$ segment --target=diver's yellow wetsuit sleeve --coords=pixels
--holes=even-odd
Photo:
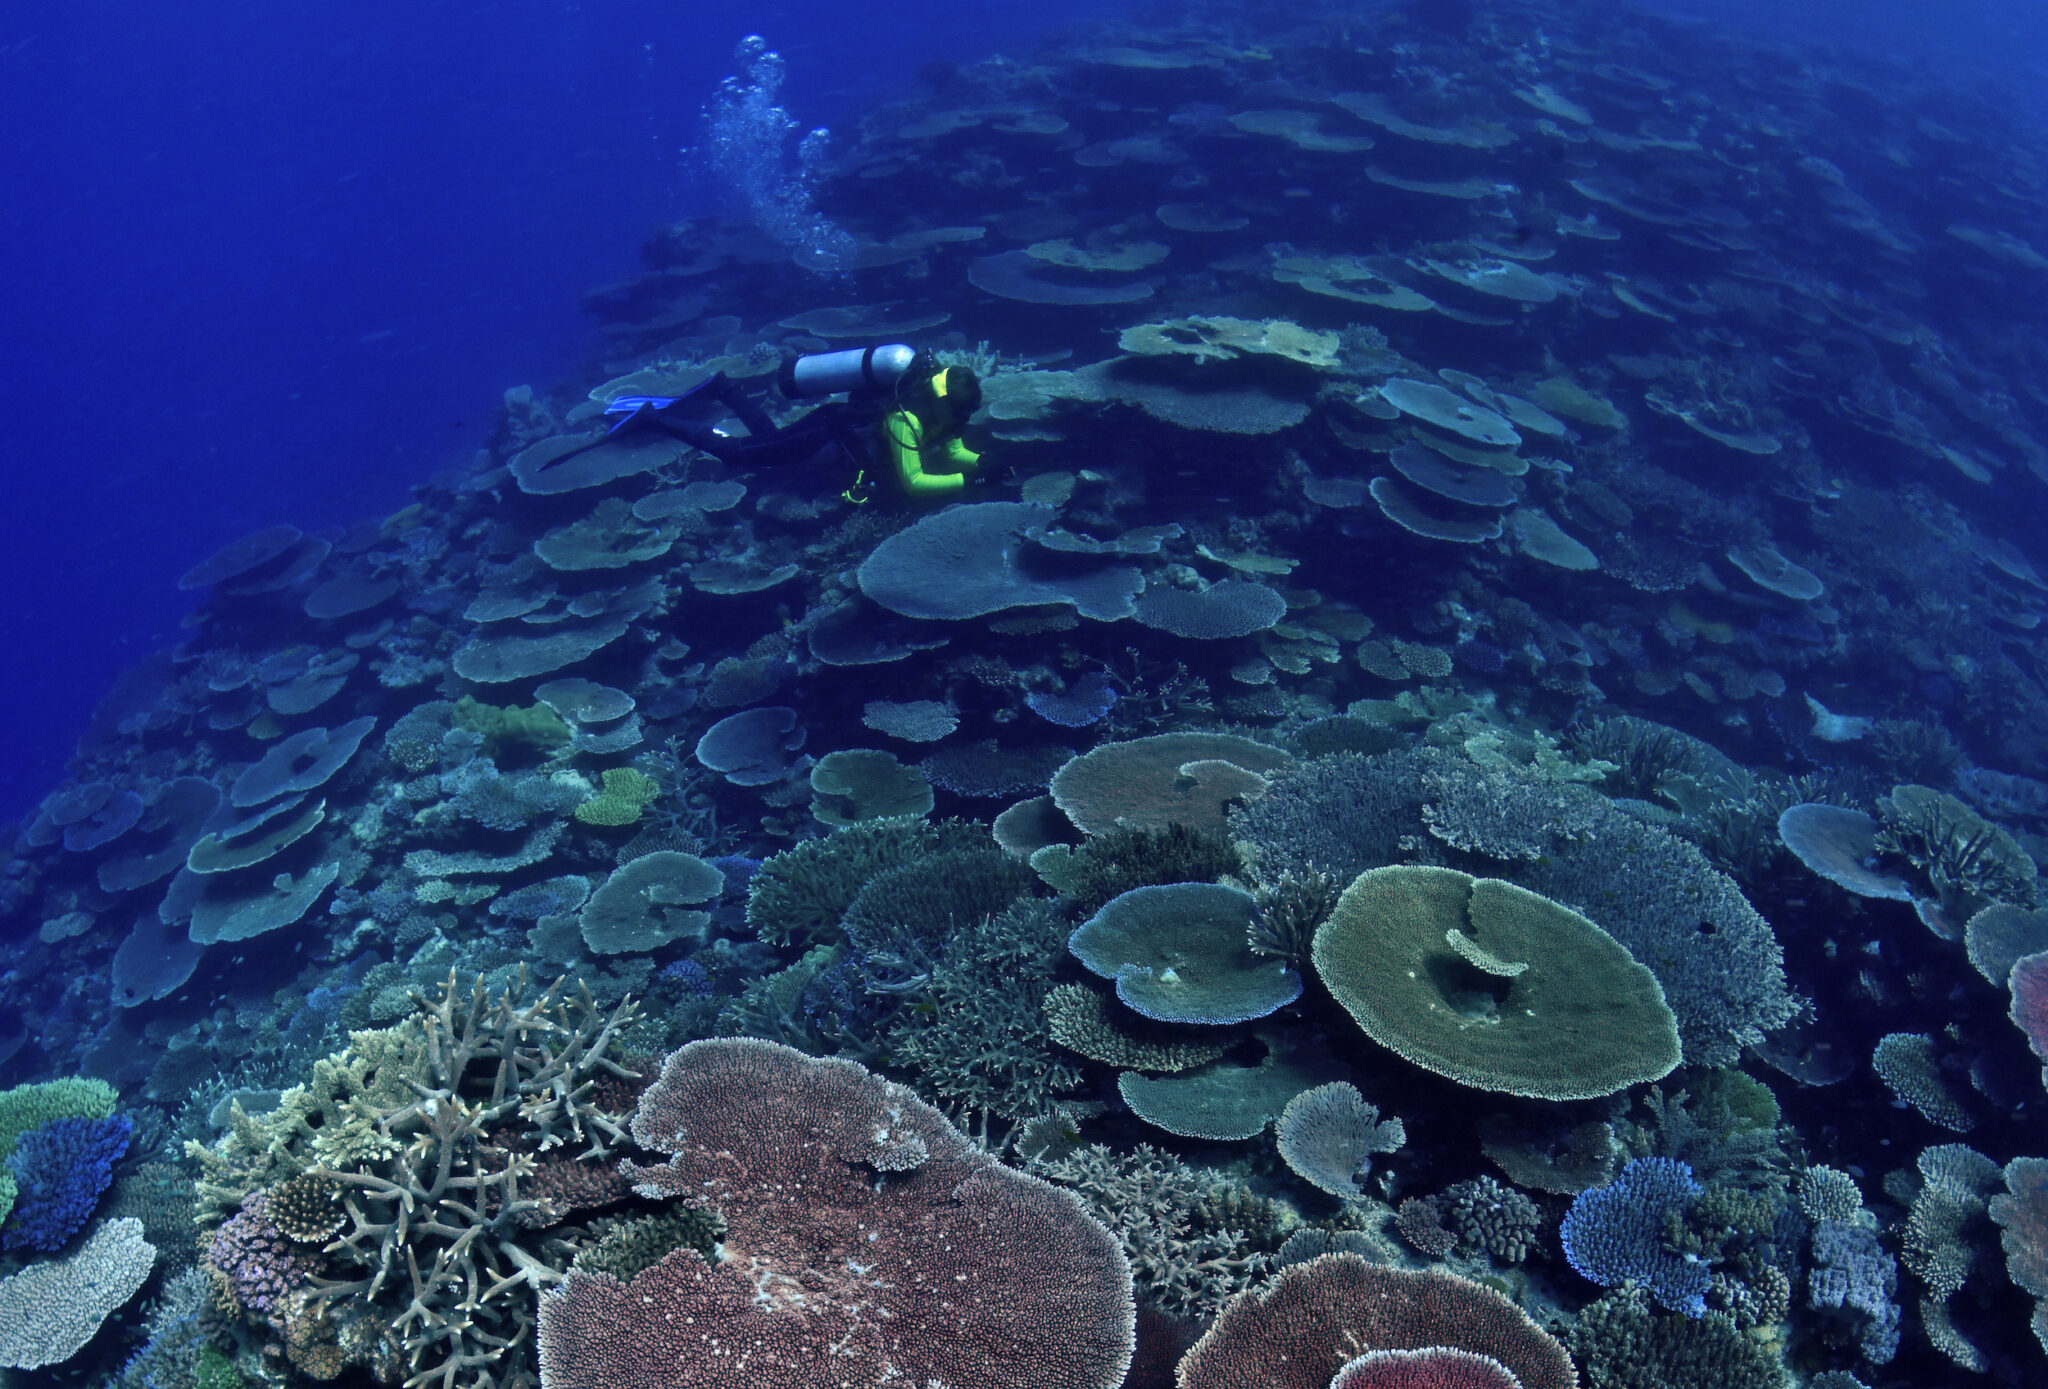
[[[956,436],[941,446],[924,449],[918,444],[929,432],[912,412],[898,409],[884,420],[883,433],[890,459],[905,491],[914,497],[933,497],[962,490],[981,457]]]

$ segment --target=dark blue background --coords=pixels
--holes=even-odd
[[[178,635],[177,575],[229,538],[276,520],[318,527],[397,509],[411,483],[472,456],[503,388],[524,382],[543,388],[581,367],[592,345],[576,305],[582,289],[628,274],[650,228],[698,207],[680,155],[741,34],[757,29],[790,61],[784,100],[806,125],[844,119],[935,56],[970,61],[1115,7],[1119,0],[999,0],[970,7],[793,3],[714,6],[679,0],[364,0],[328,8],[225,0],[13,1],[0,15],[0,477],[0,821],[27,809],[53,784],[94,703],[118,670]],[[1923,56],[1958,70],[2037,82],[2043,22],[2035,5],[1719,1],[1677,9]]]

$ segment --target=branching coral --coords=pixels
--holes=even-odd
[[[1940,901],[1960,921],[1982,906],[1997,901],[2030,908],[2035,902],[2035,864],[2009,835],[1950,796],[1924,786],[1905,783],[1877,802],[1882,823],[1875,844],[1880,852],[1899,856],[1924,872]]]
[[[395,1028],[352,1034],[351,1047],[317,1064],[314,1083],[287,1092],[277,1111],[254,1121],[236,1110],[232,1133],[213,1149],[187,1148],[207,1170],[206,1193],[217,1202],[252,1180],[266,1188],[257,1197],[295,1211],[291,1225],[318,1238],[320,1200],[332,1201],[342,1219],[300,1286],[265,1305],[240,1298],[243,1314],[278,1341],[300,1372],[325,1379],[359,1363],[381,1382],[442,1389],[513,1389],[535,1382],[520,1349],[531,1334],[533,1292],[557,1281],[575,1251],[567,1241],[544,1233],[572,1209],[625,1196],[609,1167],[642,1078],[612,1058],[619,1031],[637,1012],[631,1000],[602,1012],[585,989],[567,997],[559,983],[526,1003],[524,974],[494,995],[480,978],[465,990],[452,975],[435,1000],[414,997],[418,1015]],[[216,1242],[215,1265],[229,1287],[237,1287],[234,1254]]]
[[[1214,1315],[1235,1295],[1268,1273],[1273,1263],[1242,1228],[1211,1223],[1205,1201],[1223,1180],[1217,1173],[1185,1165],[1179,1158],[1142,1143],[1130,1152],[1117,1153],[1093,1144],[1027,1158],[1027,1169],[1073,1191],[1096,1218],[1113,1233],[1128,1257],[1137,1287],[1150,1301],[1179,1315]]]

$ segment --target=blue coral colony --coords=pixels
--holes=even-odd
[[[2048,833],[2038,520],[2048,467],[2042,345],[2009,304],[2039,290],[2044,147],[1979,98],[1870,60],[1799,56],[1602,6],[1505,2],[1350,17],[1340,5],[1258,36],[1227,15],[1077,34],[1057,50],[982,62],[874,107],[857,137],[789,152],[777,56],[755,39],[708,110],[707,155],[734,190],[730,212],[661,229],[639,277],[591,295],[616,360],[572,389],[511,391],[489,452],[381,523],[256,531],[194,566],[192,630],[110,692],[73,770],[11,839],[0,883],[11,931],[0,1103],[0,1366],[122,1389],[365,1383],[437,1389],[1518,1385],[1710,1388],[2044,1382],[2048,1351],[2048,918],[2035,881]],[[909,493],[865,451],[878,418]]]

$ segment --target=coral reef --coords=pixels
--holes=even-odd
[[[266,525],[189,568],[186,627],[113,687],[65,775],[0,844],[0,1064],[42,1083],[0,1093],[0,1286],[64,1294],[64,1379],[150,1387],[374,1381],[425,1389],[872,1382],[1162,1384],[1207,1319],[1181,1380],[1211,1383],[1570,1382],[1568,1340],[1589,1384],[1702,1388],[1979,1372],[2000,1389],[2041,1377],[2040,1061],[2048,1060],[2048,790],[2040,501],[2048,411],[2031,303],[2048,146],[1992,89],[1957,90],[1920,64],[1759,43],[1727,25],[1570,0],[1365,7],[1322,0],[1271,14],[1199,0],[984,57],[970,42],[786,152],[804,99],[759,37],[709,103],[697,153],[719,196],[652,231],[639,268],[587,296],[604,370],[506,394],[495,424],[389,517]],[[791,359],[897,342],[942,367],[983,468],[944,506],[909,502],[863,452],[904,394],[873,380],[827,405]],[[151,1245],[167,1280],[155,1312],[110,1303]]]

